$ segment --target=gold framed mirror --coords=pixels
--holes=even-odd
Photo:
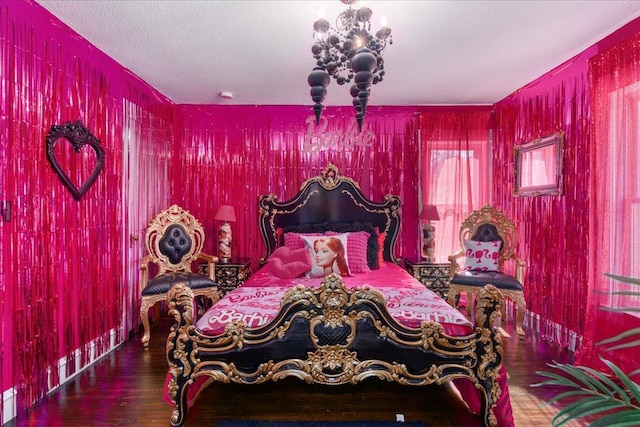
[[[564,132],[559,132],[518,145],[514,149],[515,160],[514,177],[514,196],[518,197],[525,196],[558,195],[563,194],[563,162]]]

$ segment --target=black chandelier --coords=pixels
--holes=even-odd
[[[312,52],[317,64],[308,77],[308,82],[311,87],[310,91],[317,125],[319,122],[323,108],[322,103],[327,93],[327,87],[330,82],[330,76],[334,78],[339,85],[354,82],[350,88],[350,92],[356,112],[356,118],[360,131],[365,116],[371,85],[381,82],[385,73],[384,68],[384,61],[382,55],[387,43],[392,44],[391,29],[385,26],[379,29],[374,35],[370,34],[372,10],[365,6],[356,10],[351,7],[359,0],[339,0],[343,3],[349,5],[348,9],[339,14],[336,20],[336,25],[332,28],[329,22],[322,18],[317,20],[314,24],[314,37],[316,41],[312,47]]]

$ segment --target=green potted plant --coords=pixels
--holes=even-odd
[[[554,386],[564,390],[551,399],[547,404],[568,400],[565,406],[552,418],[552,427],[559,427],[575,419],[586,417],[590,420],[588,427],[640,427],[640,385],[629,377],[639,372],[639,368],[627,374],[613,363],[599,356],[613,374],[604,373],[588,367],[557,363],[547,364],[555,371],[536,371],[547,380],[531,386]],[[613,350],[640,346],[640,328],[634,328],[597,343],[604,349]],[[609,274],[605,275],[621,282],[640,286],[640,279]],[[624,309],[616,308],[601,308],[604,310],[617,312],[628,311],[640,312],[640,307],[625,307]],[[612,294],[640,296],[640,291],[621,291]]]

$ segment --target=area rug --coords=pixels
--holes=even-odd
[[[239,420],[222,420],[217,423],[218,427],[428,427],[428,424],[417,422],[380,421],[273,421]]]

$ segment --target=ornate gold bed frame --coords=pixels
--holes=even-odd
[[[167,390],[175,406],[170,422],[174,426],[183,426],[187,415],[187,390],[197,379],[204,377],[225,383],[257,384],[293,376],[309,383],[330,385],[355,384],[372,377],[407,385],[441,384],[456,379],[467,379],[481,395],[480,415],[486,426],[498,426],[494,409],[503,392],[499,382],[503,353],[500,336],[494,332],[494,321],[500,314],[503,302],[502,294],[493,286],[486,287],[479,296],[476,311],[476,326],[471,334],[455,337],[445,334],[442,324],[424,321],[418,329],[401,325],[390,315],[385,299],[380,292],[367,286],[347,289],[339,275],[327,276],[319,289],[297,285],[286,292],[277,315],[263,327],[250,328],[243,322],[228,323],[224,332],[215,336],[203,334],[194,324],[194,295],[188,287],[178,284],[168,294],[169,313],[176,321],[167,340],[166,354],[171,375]],[[358,198],[363,196],[352,181],[340,180],[336,170],[330,178],[341,185],[324,187],[326,176],[305,182],[300,193],[290,202],[279,204],[270,196],[261,199],[263,237],[276,239],[275,231],[295,215],[309,217],[300,211],[300,200],[314,199],[314,195],[338,190],[341,195],[334,199],[342,204],[344,195],[369,216],[371,209],[394,224],[386,230],[390,234],[385,242],[385,258],[395,259],[392,249],[399,225],[399,199],[387,197],[390,205],[380,204],[374,209]],[[330,219],[340,219],[328,208]],[[358,220],[357,215],[347,214],[350,221]],[[326,215],[321,215],[315,220],[324,221]],[[280,213],[288,219],[283,222]]]

